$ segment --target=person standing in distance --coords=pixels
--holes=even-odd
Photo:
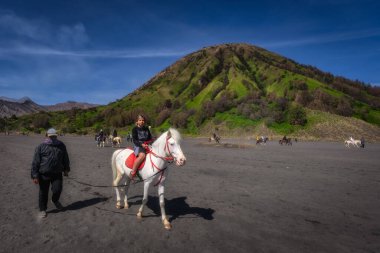
[[[59,201],[62,190],[63,180],[62,173],[67,177],[70,170],[70,163],[68,153],[65,144],[57,139],[57,132],[54,128],[50,128],[46,134],[47,138],[40,144],[36,147],[33,159],[31,171],[31,177],[34,184],[39,184],[39,211],[40,209],[39,217],[44,218],[47,216],[46,210],[47,210],[49,187],[51,184],[52,196],[52,202],[58,210],[63,210],[63,207]]]

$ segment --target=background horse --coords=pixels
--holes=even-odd
[[[351,140],[357,148],[358,147],[359,147],[360,144],[361,146],[361,141],[356,139],[353,139],[351,136]]]
[[[284,145],[282,144],[288,145],[292,145],[292,143],[291,138],[284,138],[280,140],[279,139],[279,144]]]
[[[116,147],[114,146],[120,147],[122,142],[122,141],[121,137],[117,136],[116,138],[115,136],[112,140],[112,147]]]
[[[358,147],[360,147],[358,146],[362,143],[361,142],[360,140],[356,140],[352,138],[354,137],[351,137],[347,140],[345,140],[345,146],[349,148],[351,144],[352,145]]]
[[[216,143],[220,143],[221,137],[215,133],[213,133],[213,135],[209,138],[209,142],[212,142],[210,141],[215,140]]]
[[[112,134],[111,134],[107,136],[106,141],[107,145],[109,142],[112,146],[112,141],[114,137],[113,136]]]
[[[106,138],[105,135],[101,136],[99,135],[97,135],[96,134],[95,139],[97,143],[97,147],[104,147],[105,145]]]
[[[158,186],[158,190],[159,202],[161,210],[161,216],[165,229],[171,229],[171,225],[166,216],[165,208],[164,189],[164,185],[169,169],[168,162],[174,160],[179,167],[185,164],[186,159],[182,151],[180,144],[181,137],[178,131],[172,128],[170,128],[167,132],[163,133],[157,140],[152,143],[152,147],[147,153],[145,163],[141,170],[139,170],[139,174],[144,183],[144,190],[142,203],[137,214],[138,219],[142,217],[143,210],[148,200],[148,191],[151,183],[155,181]],[[128,176],[131,170],[126,165],[126,160],[130,155],[134,155],[132,149],[124,149],[122,150],[117,150],[113,153],[112,158],[113,184],[115,187],[117,200],[116,205],[118,209],[122,208],[120,192],[124,192],[124,208],[129,208],[127,194],[131,179]]]
[[[257,138],[256,145],[260,144],[264,144],[264,146],[269,139],[268,137],[264,136],[260,137],[258,140]]]

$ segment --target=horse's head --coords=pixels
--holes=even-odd
[[[178,166],[182,166],[186,163],[186,159],[185,155],[184,155],[180,145],[181,139],[181,137],[178,131],[172,128],[171,128],[167,131],[166,140],[165,151],[168,155],[172,156],[174,160]]]

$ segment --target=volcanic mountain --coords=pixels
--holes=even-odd
[[[114,103],[110,104],[104,112],[111,121],[116,122],[130,123],[134,120],[129,116],[139,110],[150,116],[153,125],[158,126],[174,125],[195,132],[210,124],[214,127],[221,127],[226,129],[254,127],[261,123],[278,129],[291,127],[304,126],[327,113],[347,117],[353,117],[380,126],[380,89],[358,81],[353,81],[343,77],[338,77],[311,66],[300,64],[292,60],[258,47],[246,44],[224,44],[208,47],[187,55],[159,73],[138,89]],[[112,120],[112,117],[120,118]]]

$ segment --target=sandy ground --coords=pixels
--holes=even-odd
[[[0,158],[1,162],[0,177],[0,252],[201,252],[380,252],[380,144],[370,144],[364,149],[352,148],[347,150],[342,143],[313,142],[299,142],[290,147],[271,142],[264,146],[256,146],[246,140],[242,148],[236,148],[237,141],[230,140],[234,145],[211,145],[203,139],[185,139],[182,146],[188,161],[184,167],[171,167],[165,195],[168,216],[174,228],[166,232],[160,221],[157,189],[152,187],[145,218],[140,221],[135,217],[142,197],[142,184],[133,185],[130,189],[130,210],[119,210],[115,208],[115,194],[112,188],[91,187],[66,178],[61,201],[67,209],[59,213],[49,202],[48,217],[42,220],[37,219],[38,186],[32,184],[30,177],[30,167],[35,147],[42,141],[42,136],[0,136]],[[110,185],[112,176],[109,158],[115,149],[111,147],[97,148],[92,137],[65,137],[60,138],[68,147],[72,170],[70,177],[94,185]]]

